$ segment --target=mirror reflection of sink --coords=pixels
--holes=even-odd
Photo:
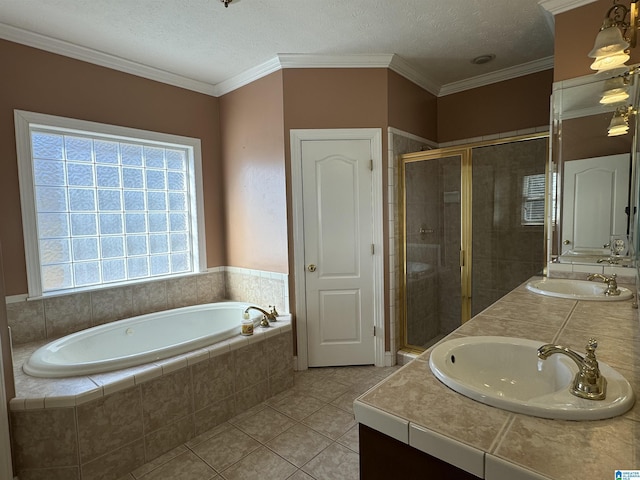
[[[537,350],[544,342],[507,337],[483,336],[452,339],[436,346],[431,353],[429,364],[434,375],[443,383],[458,393],[485,404],[511,411],[546,418],[572,420],[594,420],[614,417],[623,414],[633,406],[635,400],[631,387],[624,377],[603,362],[599,362],[600,371],[607,381],[606,399],[602,400],[587,400],[571,394],[568,388],[579,368],[571,359],[563,355],[553,355],[544,361],[537,357]]]
[[[621,295],[605,295],[608,286],[598,280],[592,281],[574,280],[568,279],[542,278],[544,279],[534,280],[527,283],[526,288],[535,293],[548,296],[578,300],[601,301],[620,301],[632,298],[633,294],[628,288],[618,286]]]

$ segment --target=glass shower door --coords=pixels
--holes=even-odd
[[[463,193],[461,184],[463,153],[446,156],[431,156],[422,152],[414,162],[406,158],[403,164],[404,194],[404,220],[405,236],[404,249],[405,285],[404,322],[405,328],[404,337],[405,345],[421,350],[427,348],[461,325],[462,299],[461,264],[462,210]]]
[[[472,272],[472,316],[477,314],[532,276],[541,273],[545,263],[544,247],[545,179],[548,146],[546,137],[478,147],[472,150],[472,240],[473,263]]]

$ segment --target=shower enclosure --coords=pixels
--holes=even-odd
[[[547,136],[508,138],[497,143],[489,143],[408,154],[401,157],[401,199],[404,237],[403,246],[402,310],[400,314],[404,348],[418,351],[427,348],[533,275],[541,273],[545,264],[544,240],[545,196],[545,176],[548,155]]]

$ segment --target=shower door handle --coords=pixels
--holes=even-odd
[[[310,264],[307,266],[307,270],[310,272],[315,272],[316,270],[316,265],[314,264]]]

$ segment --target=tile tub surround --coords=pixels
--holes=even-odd
[[[429,349],[376,387],[357,399],[354,408],[357,420],[385,433],[403,437],[401,441],[462,468],[465,464],[473,473],[489,480],[516,479],[554,479],[613,478],[614,469],[637,470],[640,447],[640,401],[625,415],[606,420],[577,422],[543,419],[509,412],[479,403],[451,390],[434,377],[428,365]],[[581,353],[590,335],[598,339],[597,359],[612,366],[628,379],[637,396],[640,392],[640,324],[637,310],[632,308],[632,301],[614,302],[586,302],[540,296],[528,291],[523,284],[456,330],[448,338],[464,336],[489,335],[511,336],[567,345]]]
[[[397,367],[381,368],[369,366],[314,368],[294,373],[294,386],[243,413],[194,438],[117,480],[240,480],[359,480],[359,439],[352,408],[353,399],[393,372]]]
[[[267,329],[256,328],[254,336],[238,336],[211,346],[152,363],[108,373],[58,379],[43,379],[26,376],[21,369],[22,364],[41,342],[20,346],[14,352],[17,397],[10,401],[12,437],[16,465],[20,478],[99,480],[116,479],[218,425],[293,386],[293,366],[291,317],[283,315]]]
[[[21,296],[11,298],[7,303],[8,322],[11,329],[13,346],[47,339],[53,339],[94,326],[149,313],[187,306],[230,300],[244,301],[265,307],[275,305],[280,313],[289,312],[288,276],[284,274],[233,267],[215,267],[204,273],[163,280],[152,280],[131,285],[102,289],[89,292],[82,292],[25,301]]]

